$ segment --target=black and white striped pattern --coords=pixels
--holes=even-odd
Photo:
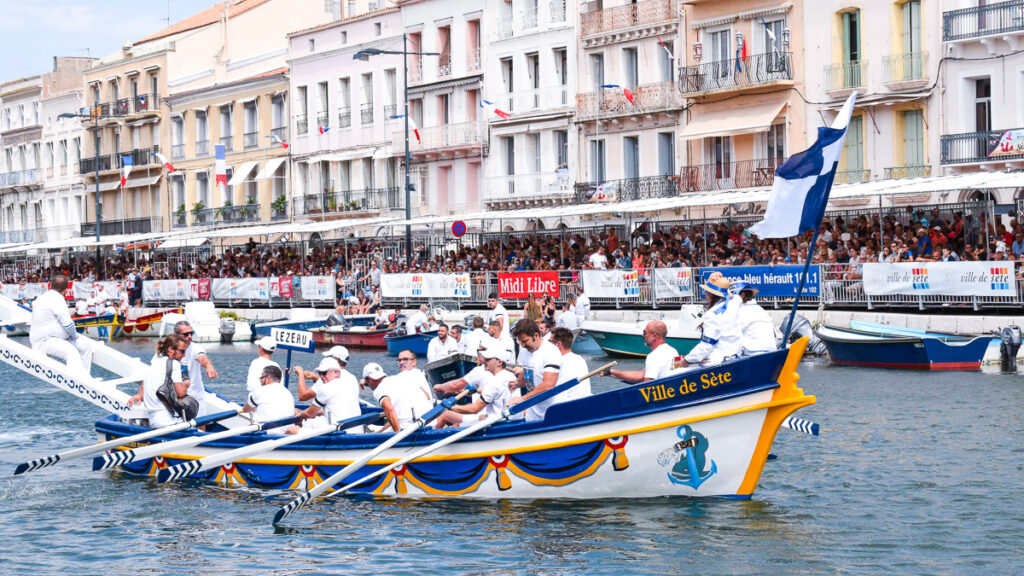
[[[311,500],[313,496],[310,492],[306,492],[277,511],[273,520],[274,525],[278,524],[294,511],[303,506]]]
[[[93,463],[93,470],[100,470],[129,463],[135,460],[135,454],[134,450],[117,450],[110,453],[94,458]]]
[[[26,463],[19,464],[15,470],[14,475],[18,475],[28,471],[32,471],[51,466],[59,462],[61,458],[59,454],[57,454],[33,460]]]
[[[787,417],[782,424],[785,427],[811,435],[818,436],[820,431],[819,424],[805,419],[793,417]]]
[[[179,479],[197,472],[203,467],[199,460],[191,460],[178,465],[160,470],[157,475],[158,483],[162,483]]]

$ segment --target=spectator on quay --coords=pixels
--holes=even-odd
[[[1012,252],[1014,259],[1020,259],[1024,254],[1024,232],[1017,230],[1014,235],[1014,239],[1011,245]]]
[[[592,269],[603,270],[608,268],[608,263],[607,258],[605,255],[605,246],[598,246],[596,251],[589,257],[588,261]]]
[[[527,301],[524,307],[524,318],[527,318],[535,322],[539,322],[542,318],[543,312],[540,306],[536,301],[534,294],[530,293],[528,296]]]

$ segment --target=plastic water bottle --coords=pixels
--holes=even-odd
[[[677,443],[676,445],[661,452],[657,458],[658,464],[664,467],[671,467],[680,461],[682,454],[682,450],[678,445],[682,443]]]

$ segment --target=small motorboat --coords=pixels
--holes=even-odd
[[[163,310],[153,313],[142,315],[134,318],[128,317],[123,320],[122,332],[125,337],[160,337],[160,324],[164,316],[168,314],[181,314],[182,307]]]
[[[110,313],[75,316],[72,317],[78,332],[98,340],[112,341],[121,337],[123,333],[123,323],[118,314],[111,312]]]
[[[431,384],[439,384],[460,378],[464,376],[470,371],[477,366],[477,358],[473,356],[465,354],[454,354],[450,356],[427,364],[423,371]]]
[[[375,329],[371,326],[326,326],[315,328],[310,330],[317,345],[322,346],[342,345],[351,348],[366,348],[383,349],[387,347],[385,337],[389,332],[388,328]]]
[[[993,337],[989,336],[970,337],[926,334],[914,335],[883,334],[819,324],[814,331],[816,336],[825,343],[833,363],[839,365],[922,370],[978,370]]]
[[[644,325],[633,325],[624,323],[588,320],[584,322],[582,328],[608,356],[620,356],[645,357],[651,351],[644,342],[643,333]],[[686,334],[676,330],[670,325],[666,340],[681,356],[689,353],[699,341],[699,334]]]
[[[395,333],[400,331],[396,330],[396,332],[386,335],[385,339],[388,355],[396,356],[403,350],[410,350],[419,356],[424,356],[427,354],[429,343],[437,334],[437,330],[416,334],[411,334]]]

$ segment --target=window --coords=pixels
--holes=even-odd
[[[560,88],[559,98],[552,104],[564,106],[568,104],[568,98],[569,96],[567,87],[568,81],[567,50],[564,48],[558,48],[553,50],[553,57],[555,68],[555,74],[558,79],[558,84]]]
[[[308,131],[308,126],[307,107],[308,103],[307,98],[307,86],[297,86],[296,103],[296,130],[297,134],[306,134]]]
[[[559,168],[568,166],[568,130],[557,130],[553,133],[554,135],[555,147],[556,151],[557,165]]]
[[[207,208],[211,206],[209,195],[209,187],[208,172],[200,172],[196,174],[196,199],[197,203],[200,203]]]
[[[246,102],[243,106],[244,119],[245,147],[255,147],[259,146],[258,109],[256,100]]]
[[[624,48],[622,52],[623,53],[624,77],[624,84],[628,87],[634,87],[639,84],[638,77],[638,57],[636,48]]]
[[[195,156],[204,156],[209,154],[208,118],[206,110],[200,110],[195,113],[196,147]]]
[[[343,128],[351,126],[351,101],[350,78],[339,78],[339,127]]]
[[[845,166],[847,171],[863,171],[863,115],[856,115],[852,116],[848,127],[844,144],[843,152],[846,162]]]
[[[272,97],[271,103],[272,123],[272,128],[276,130],[277,129],[286,126],[285,117],[285,102],[283,94]]]
[[[228,104],[220,107],[220,135],[221,133],[220,143],[225,146],[225,151],[229,152],[233,150],[233,104]]]
[[[514,137],[510,136],[501,137],[504,162],[505,174],[510,176],[515,174],[515,150]]]
[[[705,58],[712,63],[712,73],[714,78],[728,78],[731,74],[733,63],[733,56],[730,52],[731,40],[731,31],[727,29],[708,33],[707,47],[710,49]]]
[[[639,139],[635,136],[623,137],[623,147],[624,155],[623,159],[624,165],[624,179],[635,179],[639,177]]]
[[[719,179],[726,179],[731,178],[731,137],[714,137],[707,139],[707,144],[708,162],[714,165],[715,177]]]
[[[159,92],[158,88],[159,86],[158,76],[156,73],[152,73],[149,75],[150,83],[150,92],[154,99]]]
[[[341,44],[343,45],[347,44],[347,31],[341,31],[340,35],[341,37]]]
[[[382,32],[382,27],[380,22],[376,22],[375,24],[374,22],[374,35],[377,36],[381,36]]]
[[[674,45],[672,41],[666,41],[663,48],[659,51],[659,61],[661,72],[661,82],[674,82],[674,62],[671,56]]]
[[[783,39],[783,30],[785,27],[785,23],[782,19],[765,22],[763,27],[764,47],[766,72],[773,73],[786,72],[786,60],[784,52]]]
[[[396,107],[397,105],[397,72],[394,68],[385,70],[385,87],[387,99],[387,104]],[[392,113],[397,115],[397,111]]]
[[[373,77],[372,73],[367,73],[361,75],[361,84],[363,91],[363,96],[361,112],[361,121],[363,125],[372,124],[374,120],[373,115],[374,94]]]
[[[172,179],[172,184],[174,192],[174,209],[176,210],[180,207],[185,207],[186,200],[185,199],[185,176],[183,175],[175,175]]]
[[[765,134],[766,149],[766,158],[770,161],[769,164],[773,167],[777,167],[786,158],[785,149],[785,124],[773,124]]]
[[[904,53],[917,53],[921,52],[922,33],[921,26],[921,18],[920,11],[921,5],[919,0],[910,0],[901,4],[902,34],[902,44]]]
[[[659,175],[674,175],[676,171],[675,168],[675,133],[658,133]]]
[[[605,150],[605,140],[595,140],[591,142],[591,172],[592,180],[596,183],[601,183],[605,181],[606,175]]]
[[[975,130],[979,132],[991,131],[991,83],[990,78],[986,77],[975,80]]]
[[[374,163],[372,158],[364,158],[362,161],[362,177],[363,187],[366,189],[374,189],[375,187]]]
[[[131,129],[131,134],[132,144],[131,148],[134,150],[140,149],[142,147],[141,140],[141,126],[133,126]]]
[[[351,173],[351,165],[352,161],[343,161],[339,163],[339,190],[352,190]]]
[[[308,40],[308,51],[310,52],[314,52],[315,50],[315,39],[311,38],[309,39]]]
[[[922,110],[910,110],[903,113],[905,166],[922,166],[925,164],[924,157],[924,123]]]
[[[859,11],[842,13],[843,54],[844,72],[844,87],[856,87],[861,85],[860,52],[860,46]]]
[[[604,77],[604,63],[603,54],[591,54],[591,71],[594,90],[595,92],[599,91],[599,87],[605,84]]]
[[[534,109],[540,107],[540,78],[539,55],[536,53],[526,55],[527,74],[529,78],[530,84],[533,94],[530,100],[531,105]]]
[[[446,125],[450,123],[451,115],[450,98],[451,94],[442,94],[437,96],[437,119],[439,125]]]
[[[541,136],[539,133],[527,134],[529,160],[531,164],[530,171],[534,173],[541,173]]]

